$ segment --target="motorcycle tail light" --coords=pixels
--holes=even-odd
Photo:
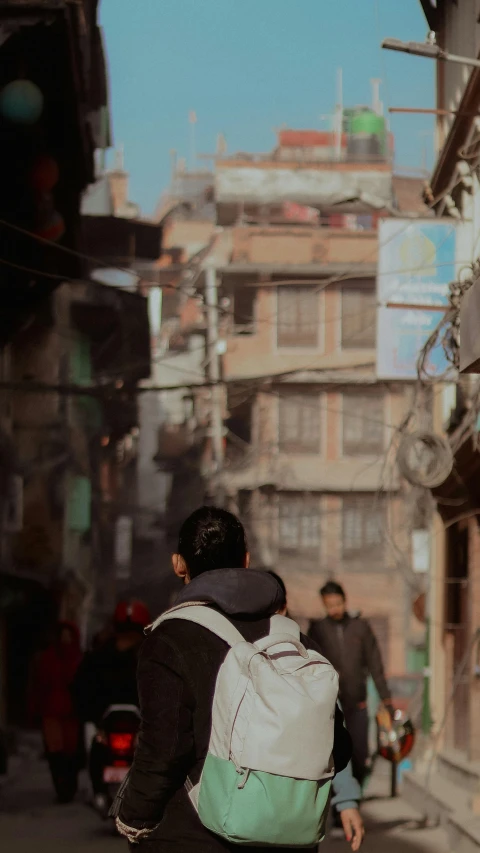
[[[134,739],[135,737],[133,733],[111,733],[109,736],[109,745],[113,752],[120,753],[126,753],[132,750],[134,746]]]

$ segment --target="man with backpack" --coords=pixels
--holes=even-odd
[[[284,597],[278,582],[265,572],[248,569],[249,557],[244,528],[232,513],[205,506],[186,519],[180,531],[178,553],[173,556],[173,569],[185,584],[175,609],[162,616],[151,628],[140,655],[138,678],[142,722],[134,765],[116,803],[117,829],[134,844],[147,843],[150,853],[165,852],[220,853],[241,844],[253,847],[314,847],[322,837],[328,812],[332,776],[347,766],[352,748],[336,703],[339,682],[332,666],[314,650],[292,621],[278,614]]]

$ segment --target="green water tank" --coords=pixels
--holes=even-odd
[[[384,161],[386,153],[386,126],[384,117],[367,108],[358,108],[350,119],[350,131],[347,146],[347,159],[356,162]]]
[[[350,132],[355,135],[358,134],[365,134],[371,136],[378,136],[384,138],[385,134],[385,120],[383,116],[379,115],[371,110],[366,109],[359,112],[352,116],[350,123]]]

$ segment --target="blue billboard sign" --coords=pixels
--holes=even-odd
[[[379,222],[379,239],[377,333],[377,374],[380,379],[415,379],[417,375],[417,363],[420,352],[432,333],[441,321],[448,304],[450,283],[455,277],[455,255],[456,239],[455,224],[449,221],[421,220],[402,220],[394,218]],[[432,350],[425,366],[429,375],[441,375],[450,367],[440,344]]]

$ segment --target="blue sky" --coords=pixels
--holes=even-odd
[[[212,153],[218,132],[224,133],[230,150],[269,151],[275,144],[274,130],[282,125],[298,128],[327,128],[327,122],[320,117],[334,110],[337,67],[343,68],[345,106],[371,102],[371,77],[382,77],[382,98],[387,106],[432,107],[434,103],[434,63],[429,60],[380,50],[379,43],[386,36],[423,41],[428,29],[418,0],[233,0],[101,0],[101,22],[104,28],[109,61],[114,140],[124,145],[125,165],[131,176],[130,198],[149,216],[169,181],[170,149],[176,149],[179,157],[190,157],[189,110],[197,111],[197,152]],[[391,118],[391,127],[396,137],[397,165],[414,168],[422,165],[422,149],[427,149],[429,167],[433,159],[433,120],[426,116],[401,115]]]

